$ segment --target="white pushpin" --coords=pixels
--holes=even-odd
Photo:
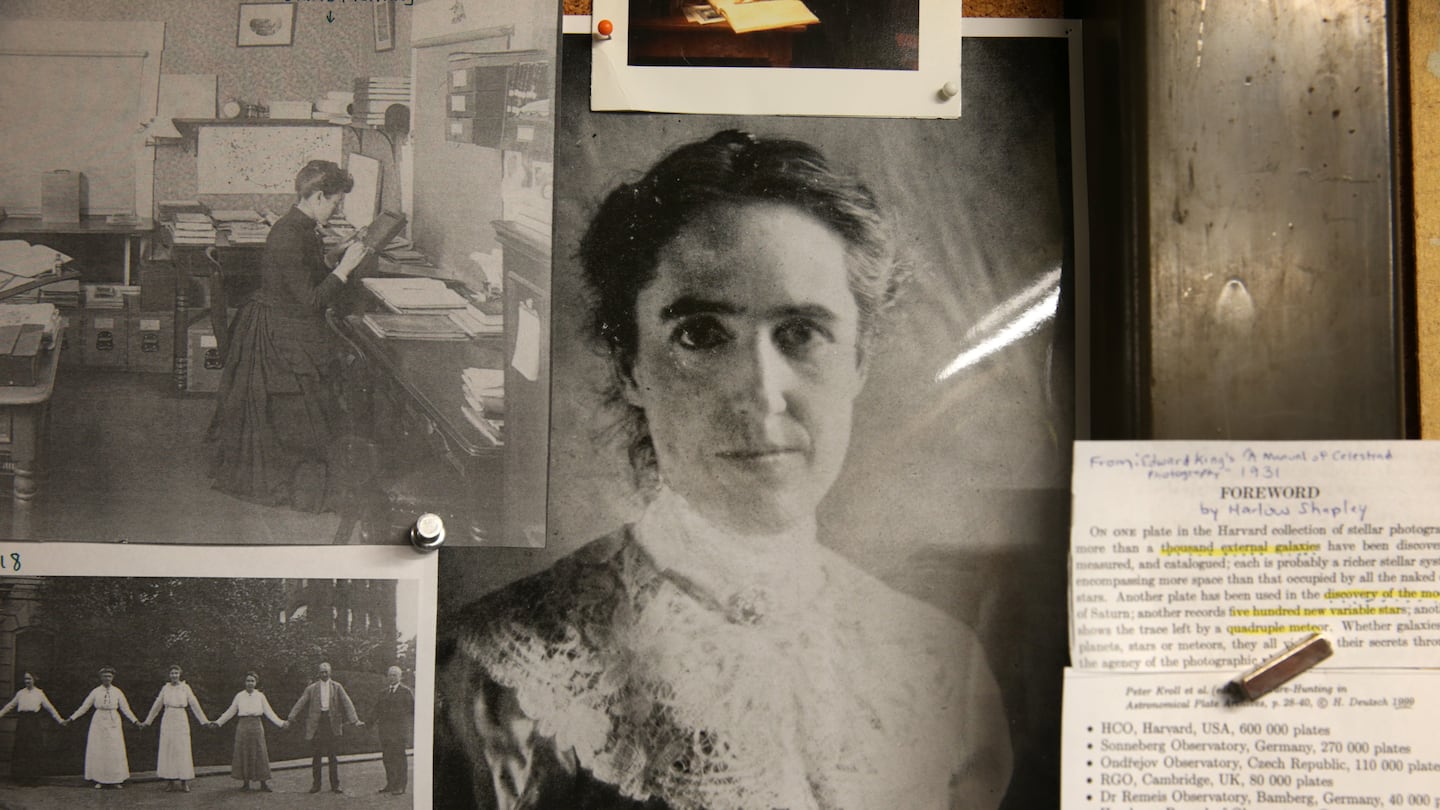
[[[947,81],[938,91],[939,98],[943,101],[947,101],[956,97],[960,92],[959,87],[955,81]]]
[[[426,550],[438,549],[445,542],[445,528],[442,520],[438,515],[431,513],[423,513],[416,521],[410,532],[410,538],[412,543],[417,549]]]

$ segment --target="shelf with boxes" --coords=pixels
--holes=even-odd
[[[500,53],[457,53],[451,55],[446,102],[446,141],[509,150],[550,150],[551,85],[551,60],[542,51],[517,51]]]

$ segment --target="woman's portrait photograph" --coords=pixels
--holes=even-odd
[[[544,550],[442,551],[437,683],[436,802],[442,807],[733,808],[983,808],[1053,806],[1058,800],[1059,673],[1064,661],[1069,445],[1076,432],[1074,203],[1067,39],[1038,38],[968,38],[965,43],[965,116],[958,121],[591,114],[584,92],[562,94],[556,164],[567,167],[557,189],[548,524]],[[566,40],[561,88],[582,88],[590,70],[588,40]]]

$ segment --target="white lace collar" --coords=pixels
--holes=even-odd
[[[734,611],[792,611],[809,607],[828,582],[825,569],[826,552],[817,540],[814,519],[780,535],[743,535],[722,528],[700,516],[681,496],[662,486],[634,528],[634,537],[659,571],[686,582],[693,594]]]

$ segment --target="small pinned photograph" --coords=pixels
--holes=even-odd
[[[404,808],[429,806],[430,723],[434,563],[407,551],[411,565],[396,565],[399,555],[358,549],[349,563],[310,565],[285,548],[245,552],[251,563],[268,558],[266,569],[295,576],[198,576],[200,555],[153,547],[124,547],[126,554],[150,565],[121,565],[105,575],[54,575],[38,556],[65,557],[65,570],[89,570],[88,561],[121,562],[114,546],[92,546],[97,556],[79,558],[72,544],[59,550],[21,546],[22,570],[0,572],[0,702],[0,808],[155,807],[182,803],[221,808],[316,800],[313,793],[365,807]],[[164,576],[125,575],[131,573],[166,571]]]
[[[258,46],[288,46],[293,44],[296,5],[292,3],[244,3],[239,5],[239,19],[237,39],[237,45],[241,47]]]
[[[592,16],[596,29],[592,106],[596,111],[626,109],[694,113],[826,115],[952,118],[960,114],[959,92],[941,93],[948,82],[957,87],[960,76],[961,2],[945,0],[595,0]]]

